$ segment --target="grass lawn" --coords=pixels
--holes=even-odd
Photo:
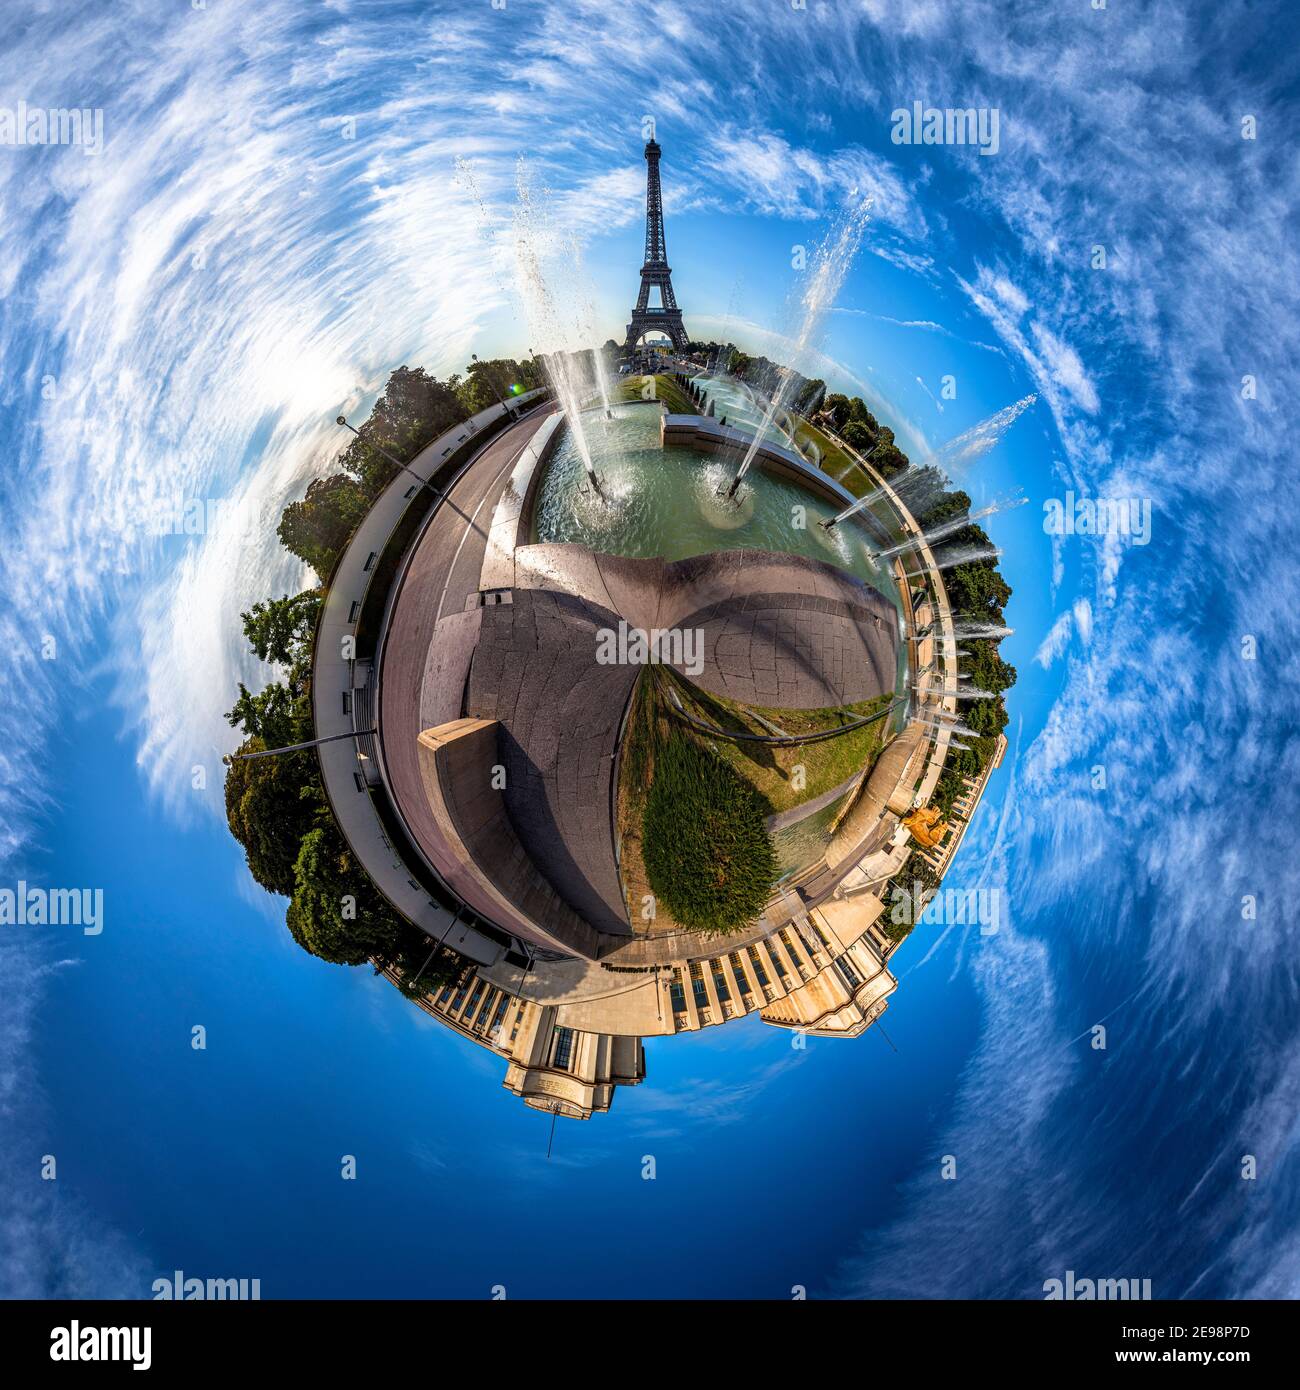
[[[763,909],[777,875],[775,852],[764,822],[769,810],[752,782],[668,711],[665,667],[647,667],[638,681],[621,754],[617,802],[621,881],[634,929],[653,935],[684,928],[720,935],[750,924]],[[655,918],[646,922],[642,910],[646,894],[655,896]]]
[[[802,445],[811,442],[820,453],[822,470],[837,481],[855,496],[862,496],[873,487],[869,477],[843,448],[816,426],[798,416],[791,416],[795,423],[797,442]]]
[[[666,667],[647,667],[637,684],[620,757],[617,812],[621,880],[634,929],[655,935],[685,927],[723,932],[737,929],[759,913],[773,876],[774,845],[762,824],[768,816],[793,809],[869,770],[879,755],[887,723],[885,718],[814,743],[780,746],[712,738],[688,727],[676,714],[669,691],[676,690],[688,715],[723,730],[756,733],[811,734],[884,711],[894,698],[888,694],[849,706],[810,710],[754,708],[705,693]],[[641,910],[647,894],[656,898],[655,918],[647,922]]]
[[[669,413],[695,415],[700,413],[699,408],[669,375],[657,374],[653,377],[657,399],[663,402]],[[643,376],[635,376],[622,379],[618,385],[614,398],[616,403],[642,399],[642,394],[647,378]]]
[[[629,918],[635,932],[650,935],[671,933],[681,926],[662,905],[657,905],[655,918],[648,920],[643,915],[643,900],[652,893],[642,854],[644,809],[658,733],[647,696],[645,679],[639,679],[635,688],[620,757],[616,798],[616,833],[619,850],[619,872]]]
[[[723,739],[712,740],[718,754],[761,794],[770,814],[787,811],[838,786],[863,769],[870,769],[879,755],[888,720],[883,717],[870,724],[814,743],[780,746]],[[787,736],[812,733],[883,711],[894,700],[892,693],[847,706],[807,710],[792,710],[745,706],[701,690],[682,679],[673,679],[689,714],[722,730],[773,735],[773,724]],[[803,766],[802,786],[798,785],[794,769]]]

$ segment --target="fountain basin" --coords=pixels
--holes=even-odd
[[[781,552],[838,566],[885,596],[901,615],[902,607],[893,568],[877,556],[889,539],[872,535],[873,520],[856,517],[828,532],[822,525],[852,500],[852,495],[791,450],[764,442],[735,502],[722,497],[752,436],[702,416],[666,415],[658,402],[615,405],[611,421],[600,410],[583,413],[584,433],[606,500],[587,489],[584,462],[568,429],[558,437],[534,492],[529,525],[532,542],[573,542],[606,554],[673,561],[722,550],[749,549]]]

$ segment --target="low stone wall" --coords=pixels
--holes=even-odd
[[[481,591],[513,588],[515,584],[515,550],[528,543],[531,531],[531,512],[537,488],[545,471],[545,465],[559,440],[563,415],[558,413],[542,425],[521,455],[495,508],[481,570],[479,587]]]
[[[499,725],[494,720],[462,718],[423,732],[418,736],[421,777],[433,817],[449,851],[446,863],[436,866],[467,904],[503,926],[534,938],[541,933],[554,948],[595,956],[598,934],[562,901],[526,854],[507,815],[501,792],[493,787],[493,769],[500,764]]]
[[[825,855],[827,866],[835,873],[847,872],[861,855],[865,841],[882,823],[887,813],[899,818],[912,807],[912,780],[916,774],[917,758],[922,755],[927,743],[924,728],[914,723],[897,736],[880,755],[857,799],[841,821]]]
[[[734,455],[738,464],[744,457],[755,436],[731,426],[724,426],[708,416],[664,415],[661,425],[661,444],[688,447],[703,453]],[[838,506],[848,505],[857,499],[848,490],[792,450],[765,441],[758,447],[753,465],[772,473],[790,478],[815,491]]]

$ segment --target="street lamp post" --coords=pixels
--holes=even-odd
[[[315,747],[322,744],[349,738],[354,738],[378,734],[377,728],[370,728],[350,731],[277,748],[228,755],[229,761],[256,759]]]
[[[336,419],[337,424],[348,429],[362,441],[368,447],[374,449],[400,470],[405,472],[415,479],[421,485],[427,487],[441,500],[446,495],[430,481],[422,478],[381,446],[369,440],[365,439],[355,427],[351,426],[344,415],[340,414]]]
[[[508,416],[510,415],[510,406],[506,403],[490,373],[485,370],[485,374],[494,393]],[[471,354],[473,362],[478,363],[481,362],[476,353]]]

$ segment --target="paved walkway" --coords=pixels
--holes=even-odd
[[[486,903],[479,902],[456,847],[446,843],[425,791],[419,753],[419,736],[424,729],[458,718],[483,610],[466,610],[466,602],[476,591],[492,510],[518,456],[546,417],[541,411],[498,435],[459,479],[418,540],[391,604],[379,668],[379,716],[387,781],[408,830],[427,860],[464,900],[496,921]]]
[[[597,659],[599,632],[619,627],[700,629],[704,670],[689,676],[707,690],[749,703],[786,708],[822,708],[870,698],[894,689],[898,619],[888,600],[844,572],[811,559],[768,552],[721,552],[671,563],[596,554],[576,544],[522,546],[515,552],[513,602],[482,609],[466,704],[468,714],[501,723],[507,812],[524,849],[557,891],[588,923],[609,934],[630,935],[613,838],[614,771],[621,723],[640,666],[600,664]]]
[[[612,823],[613,772],[621,720],[640,667],[597,664],[597,631],[617,625],[618,615],[575,595],[539,590],[515,590],[513,603],[486,608],[471,674],[468,702],[470,715],[501,721],[500,751],[506,770],[505,807],[523,846],[554,888],[589,924],[606,933],[631,935],[614,850]]]
[[[704,669],[695,681],[707,691],[747,704],[785,709],[816,709],[857,703],[893,688],[897,621],[887,604],[882,611],[818,595],[779,593],[757,593],[717,603],[683,618],[675,627],[703,629]]]
[[[896,610],[881,594],[838,568],[810,558],[762,551],[719,551],[674,562],[595,555],[576,545],[554,543],[522,547],[516,554],[516,585],[552,589],[580,595],[642,629],[701,630],[704,668],[690,677],[708,692],[751,704],[789,709],[814,709],[860,702],[895,689],[899,634]]]
[[[768,817],[765,823],[769,832],[773,833],[798,823],[831,805],[842,798],[857,785],[863,774],[860,769],[852,774],[841,783],[818,796],[782,812],[776,813]]]
[[[366,785],[365,774],[354,740],[342,739],[318,748],[324,786],[340,830],[367,873],[389,900],[412,921],[438,939],[447,933],[447,944],[473,960],[486,963],[501,957],[501,946],[462,922],[421,888],[391,846]],[[360,705],[353,689],[355,670],[344,640],[352,635],[372,575],[371,556],[381,551],[409,505],[413,481],[408,472],[399,472],[372,506],[348,544],[333,574],[318,626],[312,678],[313,721],[317,736],[324,737],[353,731],[355,722],[347,702],[355,709]],[[424,449],[408,467],[421,478],[431,477],[455,449],[504,412],[495,404],[466,422],[456,425]],[[537,422],[509,429],[503,440],[519,429],[531,433]]]

